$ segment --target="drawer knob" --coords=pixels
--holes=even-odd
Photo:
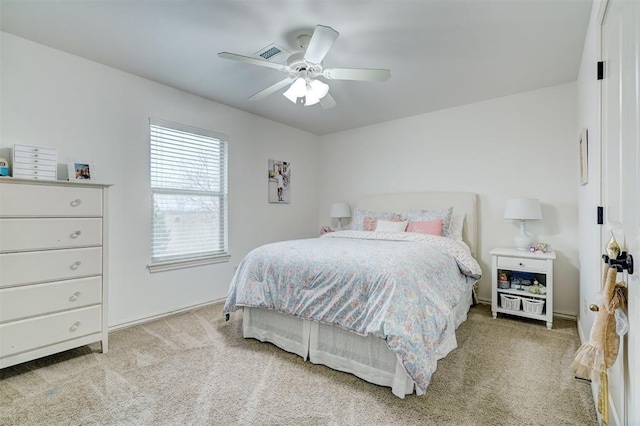
[[[82,322],[77,321],[71,326],[69,330],[72,332],[74,332],[80,327],[81,323]]]
[[[81,204],[81,200],[80,199],[76,199],[72,201],[71,200],[70,204],[72,207],[76,207],[80,205]]]
[[[70,296],[69,300],[72,302],[76,301],[79,297],[81,293],[80,292],[76,292],[71,296]]]
[[[76,239],[81,235],[81,231],[79,230],[74,231],[71,235],[70,233],[70,238],[75,239]]]
[[[70,267],[70,269],[75,271],[76,270],[80,267],[81,263],[80,261],[77,261],[73,263]]]
[[[523,266],[525,265],[521,262],[519,262],[519,266]]]

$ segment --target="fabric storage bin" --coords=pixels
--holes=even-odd
[[[501,299],[501,304],[502,308],[510,310],[519,311],[522,298],[517,296],[514,296],[506,294],[502,294],[500,295]]]
[[[538,315],[542,314],[545,303],[545,300],[539,300],[523,298],[522,303],[524,312]]]

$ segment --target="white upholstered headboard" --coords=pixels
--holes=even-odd
[[[470,248],[473,256],[477,258],[478,242],[478,217],[477,194],[466,192],[454,192],[433,191],[429,192],[414,192],[381,194],[362,197],[356,202],[354,208],[379,211],[399,212],[418,209],[431,210],[453,207],[455,213],[465,213],[465,218],[463,230],[463,239]]]

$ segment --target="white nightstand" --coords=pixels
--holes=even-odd
[[[547,328],[551,330],[553,319],[553,263],[556,258],[556,253],[533,253],[507,248],[498,248],[491,251],[492,259],[492,309],[493,319],[497,318],[497,313],[501,313],[546,321]],[[523,273],[531,275],[546,287],[546,294],[534,294],[527,290],[512,288],[498,288],[498,276],[501,272],[510,277]]]

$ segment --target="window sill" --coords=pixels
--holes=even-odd
[[[228,253],[223,255],[219,255],[196,258],[158,262],[148,265],[147,267],[150,273],[162,272],[167,271],[200,266],[219,263],[224,263],[229,261],[231,256]]]

